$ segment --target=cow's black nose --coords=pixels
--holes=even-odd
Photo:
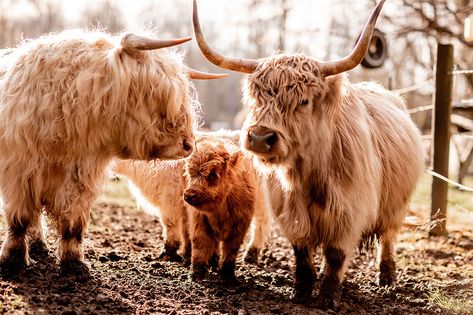
[[[277,140],[277,134],[273,131],[259,132],[253,131],[249,131],[247,137],[248,135],[248,149],[255,152],[262,153],[269,153],[273,147]]]

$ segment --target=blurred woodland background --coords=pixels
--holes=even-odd
[[[297,0],[258,0],[224,1],[199,0],[201,24],[210,44],[221,53],[241,57],[259,58],[281,51],[289,53],[301,52],[321,61],[341,57],[350,52],[376,1],[372,0]],[[463,25],[465,17],[473,12],[473,0],[389,0],[385,5],[377,27],[385,34],[388,47],[388,58],[383,67],[376,69],[358,67],[349,73],[352,81],[377,80],[392,90],[401,90],[410,108],[432,104],[433,79],[437,42],[449,42],[455,44],[455,64],[458,69],[473,69],[473,44],[463,40]],[[12,47],[23,38],[36,37],[46,33],[60,31],[67,28],[100,27],[107,31],[114,33],[126,30],[135,31],[147,26],[155,26],[160,38],[193,36],[191,18],[192,0],[97,0],[93,1],[53,0],[0,0],[0,48]],[[239,128],[242,120],[240,87],[243,76],[232,72],[228,78],[216,81],[195,82],[203,108],[205,126],[212,128]],[[193,41],[179,48],[185,50],[187,63],[195,69],[220,72],[202,57],[197,45]],[[473,98],[473,76],[456,77],[454,101]],[[430,110],[413,114],[413,118],[422,130],[430,129]]]

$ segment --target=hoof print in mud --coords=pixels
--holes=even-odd
[[[91,277],[90,274],[89,268],[86,264],[79,260],[64,260],[66,261],[61,261],[60,266],[60,276],[62,277],[66,277],[75,279],[77,281],[82,282],[87,280]]]
[[[259,250],[260,249],[253,247],[249,249],[244,258],[244,260],[246,263],[253,264],[258,264]]]

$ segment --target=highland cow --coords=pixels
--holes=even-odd
[[[366,54],[377,18],[385,0],[381,0],[373,12],[355,48],[349,56],[336,61],[320,62],[301,54],[290,55],[280,54],[258,60],[225,57],[209,47],[202,34],[194,1],[194,28],[199,47],[208,60],[221,67],[250,74],[243,88],[245,103],[251,108],[242,130],[242,146],[269,175],[274,214],[293,246],[296,262],[294,300],[306,301],[311,297],[316,277],[312,257],[313,250],[322,246],[325,261],[322,281],[317,299],[318,306],[323,308],[332,307],[337,299],[344,276],[355,249],[362,239],[373,236],[379,239],[379,285],[391,285],[395,280],[395,265],[393,257],[394,241],[403,221],[411,194],[424,167],[424,157],[420,134],[407,113],[402,98],[374,83],[351,84],[344,73],[358,65]]]
[[[113,36],[97,31],[67,31],[24,42],[0,57],[0,187],[8,230],[0,257],[0,270],[3,274],[18,273],[29,261],[29,248],[45,248],[41,231],[40,216],[43,211],[52,218],[60,238],[57,253],[63,274],[87,275],[88,268],[83,262],[82,241],[87,224],[90,207],[95,198],[107,165],[115,157],[135,159],[177,159],[186,157],[192,153],[194,144],[193,126],[195,101],[188,77],[212,79],[212,75],[194,71],[185,67],[178,54],[161,48],[177,45],[191,39],[156,40],[131,34]]]
[[[201,280],[205,278],[210,265],[220,260],[219,266],[221,278],[226,281],[233,282],[238,282],[235,273],[235,267],[237,255],[251,221],[255,208],[257,183],[258,179],[254,170],[250,165],[250,161],[242,157],[241,150],[230,141],[210,136],[197,138],[195,151],[185,162],[183,199],[188,205],[189,224],[192,249],[192,280]]]
[[[143,208],[146,212],[159,217],[163,228],[164,248],[158,259],[172,261],[180,261],[184,259],[185,264],[190,263],[191,247],[189,232],[187,207],[184,202],[183,191],[184,182],[180,183],[184,170],[184,161],[168,163],[157,160],[153,161],[122,160],[115,163],[114,171],[128,178],[131,192],[135,197],[140,208]],[[251,237],[245,257],[245,261],[252,263],[257,263],[259,253],[265,242],[270,218],[269,215],[270,211],[268,205],[266,187],[264,178],[258,177],[255,193],[255,203]],[[202,133],[198,132],[196,137],[197,141],[210,137],[217,137],[220,141],[229,140],[238,146],[240,132],[220,131],[215,133]],[[248,170],[252,170],[254,166],[245,159],[245,164]],[[181,256],[177,253],[181,246]]]

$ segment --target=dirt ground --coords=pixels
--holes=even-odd
[[[310,305],[293,304],[290,299],[292,293],[294,261],[291,247],[275,227],[258,265],[249,265],[239,262],[237,274],[243,285],[236,287],[227,287],[220,283],[214,273],[203,285],[189,281],[189,270],[178,263],[156,261],[163,247],[159,220],[131,207],[121,207],[98,202],[92,211],[91,222],[85,244],[86,262],[90,265],[92,278],[81,284],[59,277],[59,269],[54,256],[54,233],[50,232],[47,238],[50,251],[49,256],[35,262],[18,278],[7,280],[0,279],[0,314],[216,314],[325,314]],[[344,283],[340,308],[325,313],[358,314],[473,314],[473,229],[451,232],[448,238],[426,238],[426,231],[406,230],[400,235],[397,250],[398,282],[394,288],[381,288],[376,285],[375,253],[359,253],[353,260]],[[3,240],[5,232],[4,219],[0,216],[0,236]],[[320,268],[320,257],[316,255],[315,260]]]

